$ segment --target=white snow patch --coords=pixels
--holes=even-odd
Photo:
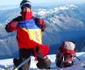
[[[79,52],[81,53],[76,53],[76,54],[81,60],[80,62],[76,57],[74,60],[74,65],[70,67],[64,68],[60,68],[56,67],[55,61],[56,55],[55,54],[51,55],[48,55],[48,58],[51,60],[52,64],[51,65],[52,69],[50,70],[85,70],[85,68],[82,66],[85,66],[85,52]],[[7,67],[13,66],[13,59],[2,59],[4,60],[0,60],[0,70],[6,70]],[[31,65],[30,70],[34,70],[39,68],[36,67],[37,60],[36,62],[33,56],[31,59]]]

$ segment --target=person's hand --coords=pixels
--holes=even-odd
[[[41,30],[44,31],[46,27],[46,24],[44,20],[40,19],[39,18],[39,23],[41,27]]]
[[[44,31],[46,27],[46,25],[45,21],[39,18],[34,17],[36,18],[34,18],[36,24],[40,27],[42,31]]]
[[[10,28],[9,30],[8,25],[6,25],[5,30],[8,32],[10,32]]]
[[[18,24],[18,22],[17,21],[14,21],[10,22],[6,25],[5,30],[8,32],[14,32],[12,31],[16,30],[16,28]]]

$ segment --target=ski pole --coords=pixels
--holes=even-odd
[[[27,62],[32,58],[30,57],[24,61],[15,68],[14,70],[17,70]]]
[[[75,56],[80,62],[81,59],[79,57]]]

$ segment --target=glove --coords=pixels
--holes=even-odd
[[[9,30],[8,25],[6,25],[5,30],[8,32],[10,32],[10,28]]]

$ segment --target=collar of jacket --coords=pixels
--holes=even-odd
[[[23,20],[28,20],[32,19],[32,11],[30,12],[23,12],[21,11],[20,13],[22,17]]]

